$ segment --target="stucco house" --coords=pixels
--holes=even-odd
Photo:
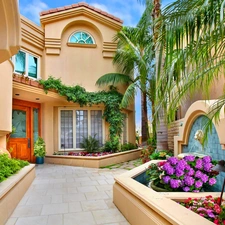
[[[117,46],[112,40],[117,31],[121,30],[122,24],[122,20],[91,6],[85,3],[79,3],[71,5],[49,10],[40,13],[40,27],[21,15],[14,31],[13,38],[18,42],[13,51],[9,50],[12,54],[5,58],[1,57],[0,72],[1,79],[0,88],[0,132],[1,136],[0,141],[0,146],[6,147],[6,135],[12,130],[12,125],[16,127],[16,133],[11,135],[8,143],[8,147],[12,148],[12,156],[18,158],[34,162],[33,149],[34,143],[38,136],[42,136],[46,143],[47,154],[51,154],[55,151],[61,151],[80,150],[80,144],[84,137],[96,133],[98,141],[103,144],[108,138],[108,123],[102,119],[104,108],[103,104],[82,107],[78,104],[69,102],[63,97],[53,91],[49,91],[47,95],[37,81],[41,79],[47,80],[49,76],[60,78],[65,85],[79,85],[91,92],[96,92],[100,90],[95,84],[96,80],[101,76],[105,74],[116,70],[112,63],[113,56]],[[123,131],[123,142],[135,142],[135,131],[134,104],[124,111],[126,115]],[[6,28],[1,34],[1,44],[7,32]],[[121,87],[118,91],[123,92],[125,88]],[[0,18],[2,21],[3,14],[1,14]],[[8,2],[5,0],[1,0],[0,2]],[[16,24],[18,18],[14,18]],[[7,14],[7,7],[5,11]]]

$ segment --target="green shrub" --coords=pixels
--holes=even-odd
[[[88,138],[84,138],[82,143],[81,144],[81,148],[83,148],[89,153],[91,153],[99,151],[99,146],[100,148],[99,141],[95,138],[96,135],[93,136],[95,137],[90,136]]]
[[[155,152],[150,155],[149,158],[152,160],[161,160],[166,159],[167,156],[172,156],[172,153],[166,150],[162,150],[162,151]]]
[[[105,142],[104,149],[105,152],[115,152],[119,150],[119,137],[117,136],[115,137],[111,140]]]
[[[0,182],[4,181],[5,179],[19,171],[19,170],[25,166],[29,165],[30,164],[26,161],[15,159],[10,159],[7,154],[4,154],[0,155]]]
[[[121,151],[126,151],[134,149],[137,149],[137,145],[132,143],[124,143],[126,144],[122,144],[121,147]]]
[[[34,156],[39,157],[44,157],[46,154],[45,143],[43,139],[44,138],[39,137],[38,138],[35,143],[34,146]]]

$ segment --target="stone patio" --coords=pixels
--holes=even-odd
[[[29,189],[20,202],[7,222],[6,225],[130,225],[112,202],[112,188],[114,181],[114,176],[122,173],[127,170],[122,166],[119,168],[111,168],[97,169],[65,166],[59,165],[45,164],[36,166],[36,177]],[[129,162],[129,169],[134,168],[137,163]]]

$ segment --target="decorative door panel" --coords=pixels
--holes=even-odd
[[[31,161],[31,146],[30,142],[31,138],[31,128],[30,107],[13,105],[12,118],[12,124],[16,129],[15,133],[11,134],[8,146],[12,151],[11,153],[12,157],[20,159],[25,160]]]

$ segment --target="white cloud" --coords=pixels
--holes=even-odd
[[[33,21],[39,23],[39,14],[40,12],[48,9],[49,8],[48,5],[40,0],[33,0],[32,2],[25,5],[20,5],[20,9],[22,14],[25,16],[29,18]]]
[[[118,17],[124,21],[124,25],[129,26],[136,26],[136,25],[144,10],[144,6],[137,2],[139,1],[135,0],[128,0],[124,1],[118,0],[95,0],[88,2],[88,3],[93,6],[109,13],[117,17]]]

